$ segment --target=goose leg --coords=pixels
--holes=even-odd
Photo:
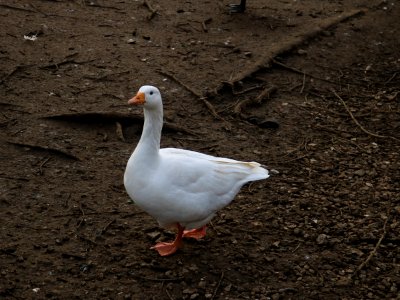
[[[176,252],[182,245],[182,239],[183,233],[184,231],[182,226],[179,223],[177,224],[178,232],[174,241],[172,242],[161,242],[156,244],[155,246],[151,247],[151,249],[155,249],[161,256],[167,256],[172,254]]]
[[[197,229],[189,230],[185,230],[183,233],[183,237],[188,238],[193,238],[197,240],[201,239],[202,238],[206,235],[206,227],[205,225],[202,227]]]

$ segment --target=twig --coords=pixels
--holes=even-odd
[[[354,122],[363,132],[369,135],[379,138],[391,138],[395,140],[399,141],[397,138],[390,136],[379,135],[371,132],[365,129],[357,120],[354,116],[344,100],[338,95],[334,89],[331,89],[331,92],[339,99]]]
[[[79,260],[86,260],[86,256],[77,254],[63,252],[62,255],[61,253],[62,258],[73,258]]]
[[[31,179],[21,177],[17,177],[2,175],[0,175],[0,178],[13,180],[24,181],[28,181]]]
[[[0,7],[4,7],[5,8],[14,10],[27,12],[38,13],[42,14],[45,16],[53,16],[60,17],[77,19],[77,17],[69,15],[65,15],[49,14],[43,12],[39,10],[31,4],[30,5],[34,10],[26,8],[13,6],[5,4],[0,4]]]
[[[292,253],[296,252],[299,247],[300,247],[301,243],[299,243],[293,251],[292,249]]]
[[[388,80],[383,83],[386,84],[387,84],[391,81],[396,77],[398,73],[396,71]]]
[[[224,271],[222,271],[221,274],[220,278],[216,287],[211,298],[211,300],[215,299],[217,293],[223,279],[224,275]]]
[[[150,12],[151,13],[147,16],[147,20],[150,20],[159,12],[155,9],[154,9],[150,2],[148,0],[144,0],[143,4]]]
[[[84,241],[89,242],[89,243],[94,245],[98,245],[97,243],[89,238],[84,236],[84,235],[77,234],[76,236],[80,239]]]
[[[207,97],[202,97],[199,99],[203,101],[203,102],[211,113],[215,118],[226,122],[225,119],[224,119],[220,116],[219,115],[216,111],[214,107],[206,98]]]
[[[42,168],[43,168],[46,163],[51,159],[51,157],[47,157],[47,158],[43,160],[43,161],[39,166],[39,171],[40,175],[44,175],[42,174],[44,173]]]
[[[51,119],[63,121],[76,122],[88,123],[95,122],[100,122],[105,123],[107,122],[112,123],[117,122],[126,123],[139,122],[143,122],[143,116],[136,114],[129,113],[111,112],[96,111],[94,112],[84,112],[68,113],[64,113],[52,115],[47,115],[40,117],[46,119]]]
[[[90,113],[82,112],[75,113],[70,113],[51,115],[44,116],[41,118],[75,122],[89,123],[96,122],[110,122],[108,123],[118,122],[124,124],[129,124],[133,122],[143,123],[143,116],[141,115],[129,113],[111,112],[88,112]],[[164,127],[168,130],[185,133],[195,136],[199,136],[199,133],[172,123],[164,122]]]
[[[205,21],[203,21],[202,23],[201,21],[202,28],[204,32],[208,32],[208,29]]]
[[[117,219],[113,219],[105,225],[103,229],[101,229],[101,230],[98,234],[97,236],[100,236],[104,234],[107,230],[116,220]]]
[[[49,15],[48,14],[43,12],[36,7],[35,5],[31,4],[29,4],[34,10],[35,11],[39,13],[45,15],[43,16],[48,17]]]
[[[9,250],[6,248],[2,249],[0,249],[0,253],[1,253],[15,257],[17,257],[17,254],[14,253],[13,250]]]
[[[199,98],[202,98],[202,94],[193,89],[184,83],[175,76],[172,74],[163,70],[157,70],[158,73],[162,75],[166,76],[172,79],[177,83],[179,84],[195,96]]]
[[[123,133],[122,127],[120,122],[116,122],[116,132],[117,136],[121,141],[125,142],[125,139]]]
[[[304,71],[303,76],[302,87],[300,91],[300,94],[302,94],[304,90],[305,86],[306,73]]]
[[[241,101],[235,105],[234,109],[234,113],[241,116],[243,108],[249,105],[250,104],[261,104],[263,100],[263,99],[268,98],[270,97],[272,93],[276,92],[277,88],[276,86],[271,86],[273,87],[265,88],[263,89],[259,95],[255,98],[246,99]]]
[[[352,279],[362,268],[364,268],[376,253],[387,233],[386,227],[389,219],[389,217],[387,217],[384,223],[383,230],[383,232],[380,238],[374,248],[369,255],[366,260],[362,262],[351,276]]]
[[[74,59],[68,59],[64,60],[58,63],[54,63],[46,65],[41,66],[38,68],[43,69],[59,69],[60,66],[66,64],[72,63],[76,63]]]
[[[295,73],[303,75],[303,79],[305,75],[305,71],[289,66],[275,59],[272,59],[272,63],[277,65],[283,68],[291,71]],[[307,76],[318,80],[333,84],[338,85],[340,85],[340,82],[336,82],[323,78],[311,74],[307,74]]]
[[[96,3],[91,3],[88,5],[86,6],[94,7],[102,9],[111,9],[119,11],[123,10],[117,7],[112,6],[108,6],[100,5]]]
[[[98,77],[92,76],[83,76],[83,78],[84,78],[96,81],[111,81],[110,77],[117,76],[118,78],[122,75],[130,73],[130,71],[123,71],[119,72],[116,72],[103,75]],[[88,62],[90,61],[85,61]]]
[[[113,211],[104,211],[102,212],[86,212],[86,215],[94,215],[111,214],[118,214],[125,213],[127,212]],[[61,217],[68,217],[81,215],[81,213],[79,214],[75,212],[76,213],[72,213],[53,215],[52,217],[56,218]],[[127,213],[127,216],[131,216],[133,215],[145,213],[141,211],[134,214],[130,213]]]
[[[311,154],[307,154],[300,156],[292,159],[286,160],[279,162],[276,163],[278,164],[285,164],[289,163],[305,158],[309,156]]]
[[[0,4],[0,8],[1,7],[14,10],[21,11],[29,12],[38,13],[38,11],[33,10],[21,7],[18,7],[5,4]]]
[[[256,86],[250,87],[246,89],[236,92],[234,90],[233,95],[235,95],[236,96],[244,94],[257,89],[259,89],[263,86],[257,85]]]
[[[161,70],[156,71],[161,74],[169,77],[179,84],[192,94],[200,99],[205,105],[211,113],[215,118],[226,122],[216,111],[213,105],[208,101],[206,97],[202,96],[201,94],[190,87],[188,86],[173,75]]]
[[[45,146],[34,144],[24,142],[8,141],[6,141],[10,144],[22,147],[28,147],[34,149],[51,152],[55,154],[61,155],[78,161],[81,161],[81,159],[77,156],[68,152],[62,149],[49,147],[50,146]]]
[[[78,61],[69,58],[74,55],[69,55],[68,58],[64,59],[64,60],[57,63],[47,64],[48,65],[39,66],[39,69],[45,69],[58,70],[60,66],[68,64],[83,64],[95,61],[92,59],[84,61]],[[107,77],[109,75],[106,75],[103,77]],[[97,79],[96,77],[95,79]],[[102,79],[101,77],[100,79]]]
[[[137,275],[131,271],[132,272],[128,272],[129,274],[130,275],[138,279],[146,280],[150,281],[163,282],[167,282],[180,281],[184,278],[183,277],[171,278],[157,278],[145,277],[138,275]]]
[[[85,217],[85,213],[83,209],[82,204],[83,203],[79,202],[79,208],[83,218]]]
[[[71,193],[67,193],[67,195],[64,201],[63,206],[64,208],[68,208],[68,204],[69,200],[71,197]]]
[[[0,80],[0,84],[2,84],[8,79],[12,76],[19,71],[24,69],[25,68],[30,67],[35,65],[31,64],[32,65],[19,65],[13,68],[15,69],[12,70],[1,79]]]
[[[202,28],[203,32],[208,32],[207,24],[211,23],[212,22],[212,18],[208,18],[200,22],[198,21],[194,21],[200,23]]]
[[[261,104],[264,99],[269,99],[271,95],[277,91],[277,87],[275,86],[271,86],[271,87],[263,89],[259,95],[255,98],[256,103]]]
[[[234,45],[221,43],[207,43],[204,45],[212,47],[217,47],[229,49],[233,49],[238,48]]]
[[[83,203],[79,202],[79,209],[81,213],[81,217],[78,224],[76,228],[77,231],[85,221],[85,213],[83,209],[82,204]]]
[[[165,291],[167,295],[170,300],[175,300],[173,298],[168,291],[167,287],[165,290]]]

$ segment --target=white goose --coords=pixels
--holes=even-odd
[[[142,86],[134,97],[128,101],[128,104],[144,106],[144,128],[139,142],[128,161],[124,176],[124,183],[127,193],[138,206],[156,219],[161,227],[175,227],[179,230],[174,241],[169,243],[162,242],[155,245],[152,249],[156,249],[160,255],[165,256],[174,253],[182,244],[182,237],[190,237],[199,239],[205,236],[206,224],[210,221],[217,211],[229,204],[234,198],[242,186],[248,182],[268,178],[268,171],[255,162],[243,162],[225,158],[221,158],[183,149],[169,148],[160,149],[160,141],[163,122],[163,106],[160,92],[155,86]]]

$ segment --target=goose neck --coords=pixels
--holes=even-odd
[[[147,155],[157,155],[160,148],[161,133],[163,124],[163,115],[162,110],[148,110],[144,109],[144,125],[142,134],[137,148],[144,150]]]

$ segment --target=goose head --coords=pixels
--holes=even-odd
[[[162,100],[161,95],[159,89],[153,86],[147,85],[141,87],[135,96],[128,101],[128,104],[135,105],[143,105],[144,109],[151,110],[158,109],[163,106],[162,105]]]

